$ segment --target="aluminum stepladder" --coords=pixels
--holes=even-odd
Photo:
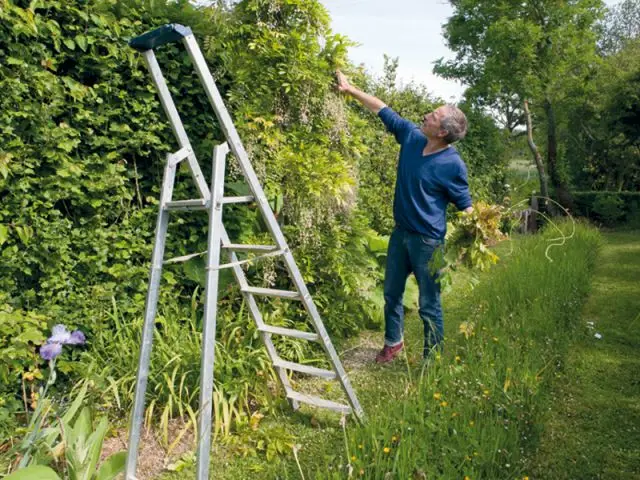
[[[207,210],[209,214],[209,224],[201,368],[200,402],[198,426],[197,480],[206,480],[209,475],[209,460],[211,438],[214,354],[219,270],[231,267],[287,398],[294,409],[305,403],[347,414],[352,413],[360,420],[364,420],[364,413],[329,337],[257,177],[191,29],[177,24],[169,24],[130,40],[129,45],[142,53],[159,95],[162,106],[170,122],[180,149],[167,157],[161,193],[145,312],[134,404],[130,428],[125,480],[135,480],[139,440],[144,415],[146,386],[148,377],[154,326],[169,216],[170,211]],[[207,185],[153,51],[157,47],[181,40],[189,55],[228,142],[214,147],[211,190]],[[276,245],[248,245],[232,244],[222,222],[222,208],[224,204],[256,202]],[[282,256],[296,290],[288,291],[250,286],[241,265],[252,260],[239,260],[235,252],[250,252],[268,256]],[[265,324],[254,296],[269,296],[301,301],[311,320],[315,333],[284,328]],[[282,335],[320,343],[330,361],[332,371],[294,363],[280,358],[271,339],[271,335]],[[349,404],[343,404],[294,391],[289,380],[288,370],[329,379],[337,379],[346,395]],[[235,155],[253,195],[240,197],[224,197],[225,158],[229,151]],[[171,200],[177,166],[186,160],[201,198],[190,200]],[[229,252],[230,263],[220,264],[221,249]],[[180,258],[186,260],[194,254]]]

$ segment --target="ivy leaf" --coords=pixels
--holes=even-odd
[[[9,173],[9,168],[8,166],[9,162],[13,156],[12,154],[8,153],[0,153],[0,173],[4,178],[5,179],[8,177]]]
[[[4,225],[0,225],[0,246],[5,243],[8,237],[8,228]]]
[[[29,226],[19,226],[15,228],[15,229],[20,239],[23,244],[28,244],[34,233],[33,228]]]
[[[46,340],[46,336],[42,332],[42,331],[36,328],[29,328],[24,331],[16,338],[15,337],[14,342],[21,342],[26,344],[30,342],[36,345],[40,345]]]
[[[80,34],[75,37],[75,42],[83,52],[86,52],[87,46],[87,39],[84,35]]]
[[[63,40],[64,45],[71,50],[75,50],[75,43],[73,39],[67,38]]]

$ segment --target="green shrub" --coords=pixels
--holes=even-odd
[[[625,214],[624,209],[623,211],[624,204],[623,200],[617,195],[598,195],[593,204],[593,211],[602,221],[606,225],[615,225]]]
[[[47,323],[44,317],[30,312],[14,309],[8,305],[0,305],[0,325],[1,329],[0,340],[0,442],[9,437],[13,430],[20,422],[26,420],[25,402],[30,403],[31,395],[36,392],[33,386],[34,380],[43,379],[40,369],[44,363],[38,354],[38,349],[46,340]],[[30,396],[23,399],[23,394]]]
[[[573,196],[575,213],[580,216],[583,216],[607,226],[614,226],[629,223],[637,222],[640,203],[640,192],[617,192],[593,191],[591,192],[574,192]]]

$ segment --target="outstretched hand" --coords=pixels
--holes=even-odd
[[[345,75],[339,70],[336,70],[337,85],[338,91],[343,92],[347,92],[351,87],[351,86]]]

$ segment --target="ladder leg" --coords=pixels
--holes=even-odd
[[[135,480],[138,450],[145,406],[145,396],[149,370],[154,328],[162,269],[163,260],[168,224],[169,212],[162,208],[162,204],[166,199],[171,197],[175,175],[175,166],[166,165],[161,195],[160,210],[157,221],[150,274],[149,288],[147,293],[142,338],[135,392],[134,404],[129,433],[129,441],[125,476],[125,480]]]
[[[213,176],[211,190],[212,199],[210,213],[205,298],[201,366],[199,434],[197,460],[197,480],[208,480],[211,443],[212,409],[212,400],[213,392],[217,306],[220,254],[221,247],[222,205],[221,200],[223,193],[224,179],[225,157],[228,152],[227,143],[214,147],[214,157]]]

